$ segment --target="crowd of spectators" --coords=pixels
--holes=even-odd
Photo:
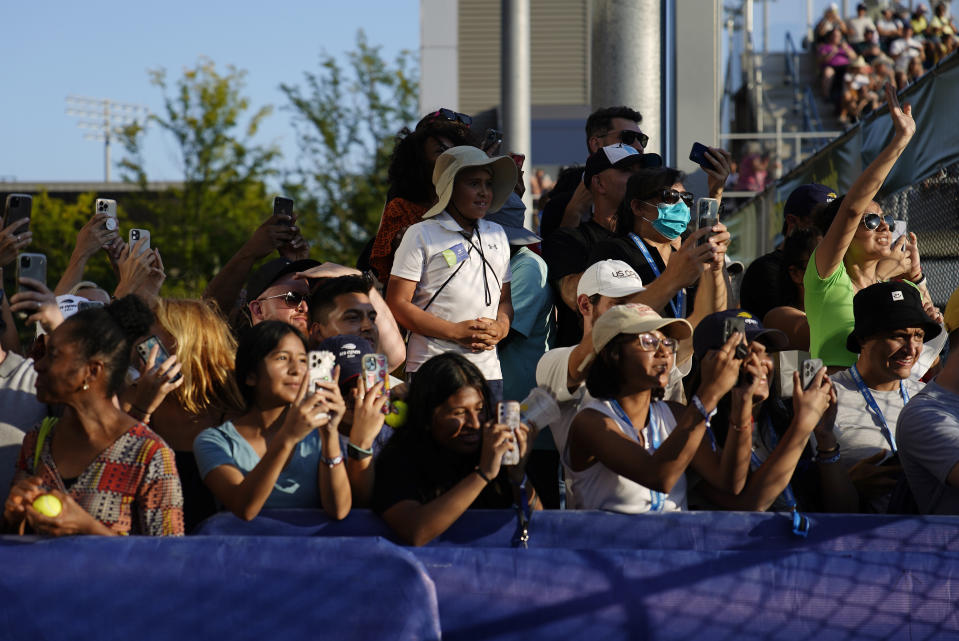
[[[331,519],[345,519],[353,508],[374,509],[403,542],[420,545],[440,535],[469,508],[602,509],[626,513],[696,509],[788,510],[802,534],[805,512],[959,512],[959,349],[940,361],[948,331],[959,342],[959,293],[943,314],[931,304],[914,233],[896,239],[874,196],[916,132],[911,113],[889,85],[884,92],[895,135],[844,196],[823,185],[801,185],[786,202],[783,248],[752,263],[740,291],[731,286],[726,255],[731,234],[717,218],[700,223],[690,216],[696,200],[683,174],[648,152],[641,114],[626,106],[598,109],[585,122],[584,165],[562,171],[553,187],[536,174],[542,209],[538,234],[524,226],[522,157],[482,149],[469,115],[441,108],[399,134],[389,170],[390,192],[379,229],[359,262],[365,270],[311,259],[294,214],[274,212],[211,280],[200,300],[170,300],[161,295],[166,272],[158,249],[124,243],[109,216],[97,213],[79,233],[70,264],[53,289],[18,272],[15,295],[0,294],[0,420],[11,487],[4,509],[4,528],[48,534],[184,534],[219,509],[249,520],[270,508],[322,508]],[[32,238],[27,217],[5,221],[0,234],[0,265],[21,265]],[[704,159],[706,197],[721,201],[734,167],[729,152],[710,146]],[[114,257],[119,284],[112,295],[82,279],[86,259],[102,249]],[[850,31],[854,46],[868,41],[868,27],[827,14],[830,43]],[[503,401],[521,401],[521,422],[511,425]]]
[[[814,42],[822,95],[831,102],[841,123],[846,124],[858,121],[863,115],[880,107],[882,103],[882,87],[888,82],[901,91],[959,47],[959,33],[946,2],[937,2],[931,15],[926,5],[920,2],[913,10],[887,3],[873,10],[861,3],[856,6],[856,15],[843,20],[835,3],[829,5],[814,30]]]

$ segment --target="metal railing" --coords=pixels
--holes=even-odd
[[[803,150],[803,142],[811,140],[830,140],[842,135],[843,131],[782,131],[782,119],[777,119],[776,132],[720,133],[720,140],[775,140],[775,156],[785,164],[782,170],[786,170],[785,163],[786,159],[783,155],[784,141],[793,141],[793,167],[800,165],[805,157]],[[816,152],[812,151],[809,156]]]

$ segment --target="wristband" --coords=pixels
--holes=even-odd
[[[704,405],[698,395],[694,395],[692,398],[692,403],[705,419],[706,427],[709,428],[712,417],[717,413],[717,408],[713,408],[712,411],[707,411]]]
[[[320,457],[320,461],[325,464],[332,469],[337,465],[343,462],[343,458],[342,454],[332,458],[327,458],[321,455]]]
[[[358,460],[362,460],[371,457],[373,454],[373,449],[364,449],[348,441],[347,450],[347,455],[351,458]]]
[[[475,466],[473,471],[478,475],[484,480],[486,484],[489,484],[492,480],[487,476],[485,474],[480,468],[479,466]]]
[[[918,279],[914,281],[913,282],[914,285],[918,286],[925,282],[926,277],[925,276],[923,272]]]
[[[816,455],[813,459],[814,462],[822,464],[835,463],[840,460],[840,448],[838,442],[836,447],[828,450],[816,450]]]

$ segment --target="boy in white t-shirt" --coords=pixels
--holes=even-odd
[[[506,156],[491,158],[476,147],[461,146],[449,149],[437,159],[432,176],[439,201],[424,214],[424,219],[407,230],[396,253],[387,292],[387,302],[397,321],[411,332],[407,351],[406,372],[413,375],[429,358],[450,351],[460,353],[475,364],[487,380],[494,401],[502,398],[502,376],[495,346],[508,333],[513,313],[510,294],[509,243],[504,231],[498,224],[483,220],[487,212],[500,209],[517,183],[517,169],[513,160]]]

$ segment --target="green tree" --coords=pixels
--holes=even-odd
[[[168,276],[165,292],[168,296],[198,296],[209,278],[213,276],[249,235],[271,212],[264,181],[275,174],[279,151],[275,146],[255,143],[254,138],[263,120],[271,114],[272,106],[264,106],[249,115],[250,101],[244,94],[246,72],[231,66],[221,73],[210,59],[201,58],[195,67],[186,69],[181,78],[171,85],[164,69],[150,70],[151,83],[163,92],[163,107],[160,113],[150,115],[148,122],[171,136],[177,145],[183,176],[182,186],[158,194],[147,191],[147,174],[143,157],[143,128],[136,123],[123,131],[122,140],[126,153],[120,164],[125,180],[137,182],[143,189],[129,206],[131,217],[150,227],[154,246],[161,250]]]
[[[368,239],[375,233],[381,217],[388,189],[387,170],[397,131],[416,121],[418,90],[418,73],[413,54],[404,50],[390,63],[383,59],[380,46],[370,46],[363,31],[358,31],[355,50],[346,53],[346,69],[333,55],[321,54],[317,72],[304,72],[304,87],[282,84],[281,89],[289,100],[301,153],[300,165],[287,176],[284,186],[287,194],[295,198],[303,234],[315,249],[314,256],[323,259],[351,265]]]

